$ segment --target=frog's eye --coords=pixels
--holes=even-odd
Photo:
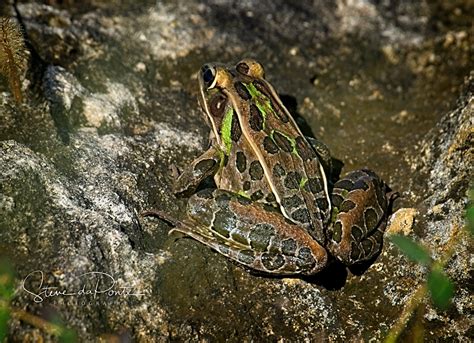
[[[241,61],[236,65],[236,69],[239,73],[255,78],[264,78],[264,70],[262,65],[258,62],[252,59],[245,59]]]
[[[214,85],[216,74],[216,70],[214,66],[206,64],[201,69],[201,76],[203,81],[205,85],[208,89],[213,87]]]

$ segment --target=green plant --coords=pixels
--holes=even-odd
[[[425,266],[428,270],[426,281],[419,286],[412,294],[399,318],[388,334],[385,340],[386,343],[395,343],[406,325],[413,313],[418,313],[412,334],[419,341],[423,341],[423,328],[422,324],[425,307],[426,295],[429,293],[431,300],[436,307],[441,310],[446,310],[449,306],[454,293],[454,285],[444,271],[445,265],[453,255],[456,247],[461,242],[463,235],[467,234],[474,235],[474,189],[469,192],[470,200],[465,215],[466,220],[465,231],[455,225],[452,227],[450,239],[444,248],[444,252],[438,260],[433,260],[430,254],[426,248],[420,244],[405,236],[394,234],[389,238],[407,258],[421,265]]]
[[[435,306],[442,310],[447,308],[454,293],[454,288],[453,284],[443,271],[443,267],[441,263],[433,261],[428,252],[424,247],[407,237],[399,235],[392,235],[390,239],[402,252],[405,255],[411,260],[427,267],[429,270],[427,277],[427,285],[433,302]]]

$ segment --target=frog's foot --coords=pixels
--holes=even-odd
[[[230,192],[219,190],[204,190],[197,193],[190,198],[188,205],[188,216],[182,221],[178,222],[172,230],[183,233],[212,248],[221,254],[251,269],[268,274],[281,275],[294,275],[299,274],[310,275],[318,272],[327,264],[327,252],[306,231],[286,220],[280,212],[258,203],[253,203],[245,198]]]
[[[371,259],[380,252],[388,215],[391,189],[373,172],[365,169],[352,172],[336,183],[332,194],[333,212],[333,219],[328,231],[328,251],[347,265],[363,262]]]
[[[221,163],[223,156],[216,148],[210,147],[206,152],[193,161],[185,168],[180,175],[175,165],[171,170],[174,181],[173,187],[175,195],[180,196],[188,196],[192,194],[206,177],[214,175],[217,171]]]

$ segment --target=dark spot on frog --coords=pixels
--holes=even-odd
[[[364,251],[365,255],[366,256],[370,255],[373,251],[374,247],[374,245],[371,239],[370,238],[366,238],[368,239],[364,239],[361,243],[362,249]]]
[[[215,197],[216,202],[219,207],[225,209],[228,207],[228,204],[231,199],[231,196],[226,192],[221,192],[217,193],[216,191],[217,195]]]
[[[362,229],[355,225],[353,225],[351,229],[352,237],[353,237],[355,241],[360,242],[360,241],[362,237],[363,233]]]
[[[233,115],[232,119],[231,132],[231,137],[232,141],[237,142],[238,142],[240,138],[242,133],[241,129],[237,116]]]
[[[318,178],[310,178],[307,182],[308,185],[311,192],[311,193],[316,194],[322,191],[323,189],[323,180]]]
[[[285,187],[289,189],[298,189],[300,184],[301,176],[298,172],[289,172],[285,178],[284,183]]]
[[[353,186],[353,182],[351,180],[347,179],[342,179],[335,183],[334,188],[338,188],[343,189],[348,191],[352,190]]]
[[[280,254],[270,255],[272,254],[263,253],[261,259],[262,263],[264,267],[268,270],[272,271],[281,268],[285,264],[285,260],[283,256]]]
[[[246,170],[246,165],[247,165],[246,161],[246,157],[244,153],[242,151],[238,151],[236,154],[236,166],[239,172],[242,173]]]
[[[255,259],[255,255],[253,251],[251,250],[244,250],[240,252],[237,257],[238,261],[242,263],[247,265],[251,265],[254,261]]]
[[[293,256],[295,254],[297,247],[296,241],[294,239],[288,238],[290,239],[283,240],[281,243],[281,248],[284,255],[289,255]]]
[[[247,238],[243,235],[242,231],[237,228],[231,231],[231,238],[235,241],[241,243],[245,245],[249,245],[248,244]]]
[[[243,82],[235,82],[234,85],[235,88],[240,97],[245,101],[249,100],[251,97],[251,96],[247,89],[242,83]]]
[[[211,228],[214,231],[218,233],[222,236],[226,238],[230,238],[230,232],[234,227],[236,224],[236,219],[235,215],[231,214],[231,216],[228,211],[222,210],[220,210],[215,213],[213,224]]]
[[[310,221],[310,216],[308,210],[304,208],[302,208],[295,210],[291,215],[292,219],[298,222],[303,223],[309,223]]]
[[[338,243],[341,242],[342,236],[342,225],[340,221],[337,221],[333,226],[332,235],[332,239],[336,242]]]
[[[353,189],[359,189],[368,190],[369,188],[368,184],[366,183],[364,179],[358,179],[354,184]]]
[[[250,175],[252,180],[260,180],[263,178],[264,172],[262,167],[259,161],[258,160],[251,162],[249,169],[249,173]]]
[[[281,165],[280,163],[276,163],[272,170],[273,176],[278,178],[284,176],[286,174],[285,170]]]
[[[281,121],[285,123],[289,122],[289,120],[288,116],[283,109],[283,108],[280,107],[279,104],[277,104],[272,101],[273,107],[275,110],[276,114]]]
[[[271,239],[275,234],[275,230],[272,225],[266,224],[256,224],[251,230],[248,237],[252,248],[257,251],[266,251]]]
[[[316,153],[314,151],[305,140],[304,138],[299,136],[295,140],[295,144],[296,150],[299,156],[305,161],[312,159],[316,157]]]
[[[331,203],[332,203],[334,207],[339,208],[340,206],[340,205],[344,199],[341,195],[333,193],[331,196]]]
[[[379,219],[376,212],[373,208],[367,208],[364,213],[365,223],[366,227],[369,232],[376,228],[379,221],[378,219]]]
[[[263,125],[264,119],[260,111],[257,106],[253,103],[250,105],[250,109],[249,124],[253,131],[260,131],[263,129]]]
[[[264,196],[263,192],[260,190],[259,190],[255,192],[251,195],[251,200],[253,201],[257,201],[263,198]]]
[[[245,181],[243,184],[243,189],[244,191],[248,191],[250,189],[251,185],[250,181]]]
[[[209,109],[212,116],[216,118],[222,118],[226,107],[227,100],[228,100],[226,96],[221,93],[217,93],[210,101],[210,104]]]
[[[356,204],[352,201],[348,199],[344,200],[346,201],[343,201],[339,209],[339,212],[348,212],[356,207]]]
[[[298,207],[304,203],[304,202],[299,196],[295,194],[295,195],[283,199],[282,202],[282,206],[285,208],[294,208]]]
[[[217,164],[217,162],[213,159],[206,159],[198,162],[194,167],[194,169],[196,177],[198,177],[205,174],[209,171],[213,169]]]
[[[276,201],[276,198],[274,194],[272,193],[270,193],[270,195],[269,193],[265,199],[267,202],[272,203]]]
[[[321,212],[325,212],[329,210],[329,205],[327,200],[325,196],[323,197],[317,198],[316,201],[317,208],[319,208]]]
[[[355,261],[359,259],[361,252],[361,251],[357,243],[353,242],[352,242],[351,246],[351,250],[350,257],[352,261]]]
[[[251,83],[253,84],[255,88],[268,97],[269,93],[266,86],[265,85],[261,80],[255,80]]]
[[[269,136],[266,136],[263,141],[263,146],[266,152],[273,154],[277,153],[279,150],[278,146],[275,143]]]
[[[273,139],[278,147],[284,151],[289,153],[293,151],[293,149],[292,142],[284,135],[277,131],[274,131],[273,135]]]
[[[298,254],[297,265],[302,269],[308,270],[313,268],[316,262],[309,248],[304,247],[300,249],[299,248]]]
[[[224,154],[223,163],[222,162],[223,166],[227,166],[229,158],[226,154],[225,156]]]

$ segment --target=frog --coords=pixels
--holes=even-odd
[[[178,232],[198,241],[250,270],[271,275],[315,275],[324,269],[333,258],[348,266],[364,263],[376,257],[381,252],[383,237],[390,211],[391,189],[376,173],[368,169],[355,170],[334,182],[332,157],[327,146],[316,138],[304,135],[273,86],[266,80],[263,66],[257,60],[246,58],[233,65],[205,63],[198,72],[199,98],[205,121],[210,128],[208,149],[193,161],[179,174],[175,168],[174,192],[176,196],[188,197],[186,213],[180,220],[162,211],[149,212],[145,215],[156,215],[173,226],[169,233]],[[207,178],[214,178],[215,188],[198,189]]]

